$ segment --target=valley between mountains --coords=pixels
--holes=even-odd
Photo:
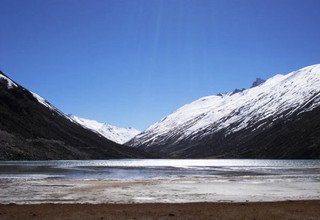
[[[257,79],[249,89],[237,89],[232,92],[203,97],[189,104],[185,105],[145,130],[141,132],[133,128],[120,128],[107,124],[66,114],[62,112],[40,96],[27,90],[0,71],[0,160],[36,160],[59,159],[99,159],[122,158],[233,158],[282,159],[320,159],[320,65],[312,65],[284,75],[278,74],[267,80]]]

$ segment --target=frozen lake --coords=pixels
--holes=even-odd
[[[83,161],[0,161],[0,203],[40,203],[44,202],[57,203],[123,203],[146,202],[192,202],[237,201],[260,201],[320,199],[320,160],[217,160],[213,159],[207,160],[170,160],[161,159],[157,160],[105,160]]]

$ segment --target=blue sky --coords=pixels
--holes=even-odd
[[[0,69],[25,87],[41,95],[63,111],[85,117],[120,126],[130,126],[143,129],[185,104],[201,97],[244,87],[248,87],[256,77],[267,78],[278,73],[286,73],[308,65],[320,63],[320,1],[314,0],[126,0],[0,0]]]

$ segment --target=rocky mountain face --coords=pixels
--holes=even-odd
[[[90,130],[86,129],[71,119],[40,96],[27,90],[12,80],[0,71],[0,160],[36,160],[59,159],[98,159],[121,158],[144,158],[148,156],[143,150],[135,149],[120,145]]]
[[[74,122],[79,124],[85,128],[89,129],[103,136],[108,139],[113,141],[119,144],[123,144],[130,140],[138,134],[141,132],[131,127],[127,128],[122,128],[107,124],[108,123],[103,123],[92,120],[81,118],[74,115],[68,115],[69,118],[74,121]]]
[[[177,158],[303,158],[320,158],[320,65],[312,65],[285,75],[276,75],[266,81],[258,79],[254,82],[251,88],[234,92],[204,97],[184,106],[147,129],[128,142],[127,145],[166,157]]]

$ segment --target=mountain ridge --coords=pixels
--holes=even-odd
[[[117,127],[106,123],[96,122],[98,121],[83,118],[70,114],[67,116],[75,122],[76,123],[78,123],[82,126],[95,132],[96,132],[101,135],[108,139],[113,141],[119,144],[123,144],[130,140],[138,134],[140,133],[140,131],[132,127],[126,128]]]
[[[235,93],[229,93],[203,97],[195,101],[185,105],[156,123],[127,143],[129,146],[141,148],[153,153],[158,153],[170,157],[201,157],[201,155],[208,157],[220,157],[241,158],[245,155],[239,151],[234,155],[230,155],[228,151],[232,151],[231,146],[225,153],[225,157],[222,150],[217,154],[206,154],[203,149],[213,152],[223,146],[233,143],[236,149],[238,147],[247,151],[246,143],[253,142],[253,138],[258,143],[257,136],[253,137],[252,135],[256,130],[267,135],[267,130],[271,131],[276,124],[281,121],[286,122],[292,120],[296,122],[298,116],[305,115],[305,121],[310,116],[311,111],[314,116],[316,124],[309,123],[320,135],[319,128],[320,120],[317,116],[319,112],[320,94],[320,64],[309,66],[285,75],[278,74],[254,87]],[[297,157],[297,154],[275,154],[273,158],[284,158]],[[243,138],[238,138],[240,145],[229,140],[236,136],[242,132]],[[320,152],[316,149],[317,153],[313,153],[309,157],[320,157]],[[318,143],[319,138],[312,137],[313,141]],[[264,157],[263,153],[259,152],[258,158]],[[269,154],[267,158],[272,158]],[[250,157],[254,158],[254,154]]]
[[[144,158],[150,156],[142,150],[137,149],[133,150],[128,147],[115,143],[73,122],[63,113],[40,96],[31,92],[12,80],[0,71],[0,160],[47,160],[52,159],[56,160],[61,159],[100,159],[123,158]]]
[[[0,71],[0,146],[0,160],[59,159],[91,159],[134,158],[156,157],[171,158],[239,158],[272,159],[320,159],[320,63],[302,68],[284,75],[278,74],[265,81],[258,78],[249,89],[236,90],[226,93],[203,97],[183,106],[142,132],[131,139],[123,146],[109,140],[100,128],[111,130],[112,126],[102,123],[65,114],[39,95],[24,88]]]

